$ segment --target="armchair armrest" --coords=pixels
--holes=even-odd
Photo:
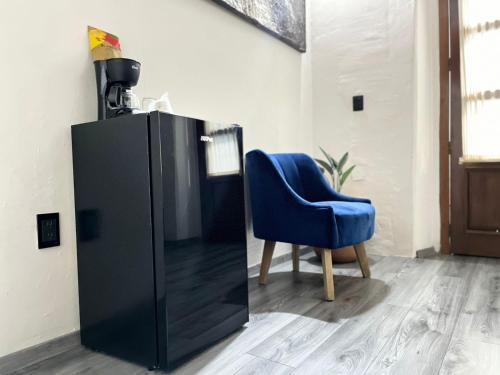
[[[312,202],[327,201],[341,201],[348,202],[371,203],[371,199],[353,197],[339,193],[332,188],[316,164],[312,165],[307,171],[308,176],[307,180],[308,180],[307,188],[308,194],[307,198]]]
[[[353,202],[366,203],[371,204],[371,200],[367,198],[354,197],[342,194],[342,193],[337,192],[331,188],[330,189],[329,187],[330,191],[328,194],[332,198],[327,200],[331,200],[336,201]]]

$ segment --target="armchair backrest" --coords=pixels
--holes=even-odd
[[[267,154],[260,150],[255,150],[247,153],[247,158],[267,158],[273,165],[275,169],[295,193],[304,199],[310,201],[315,201],[317,196],[318,187],[327,183],[321,173],[314,160],[306,154],[298,153]]]

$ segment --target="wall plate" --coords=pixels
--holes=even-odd
[[[38,244],[38,248],[41,249],[58,246],[60,245],[60,234],[59,217],[59,213],[48,213],[46,214],[37,214],[37,222]]]
[[[353,96],[353,111],[363,111],[364,109],[364,97],[361,95],[357,96]]]

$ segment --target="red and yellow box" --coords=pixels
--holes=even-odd
[[[121,51],[119,39],[117,36],[102,30],[94,27],[88,26],[88,34],[89,44],[92,55],[94,61],[100,60],[104,60],[121,57]]]

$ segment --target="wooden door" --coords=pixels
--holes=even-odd
[[[450,0],[450,65],[450,123],[451,141],[450,145],[451,189],[451,233],[451,252],[458,254],[500,257],[500,163],[489,162],[460,164],[459,160],[462,155],[462,117],[461,94],[460,47],[459,0]]]

